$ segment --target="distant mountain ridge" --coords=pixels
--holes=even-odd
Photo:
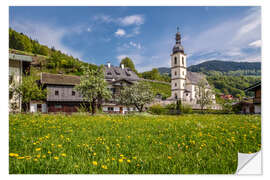
[[[210,71],[218,71],[223,73],[227,73],[231,71],[251,71],[260,72],[261,70],[261,62],[239,62],[227,61],[215,60],[211,60],[213,61],[208,61],[195,65],[190,66],[186,69],[188,69],[188,71],[197,72],[205,72],[203,73]],[[158,68],[158,69],[161,74],[166,74],[166,73],[170,74],[170,68],[164,67]]]

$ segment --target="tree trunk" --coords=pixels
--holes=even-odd
[[[94,115],[96,112],[96,100],[93,100],[91,104],[92,115]]]

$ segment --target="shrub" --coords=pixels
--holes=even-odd
[[[192,113],[192,107],[189,105],[182,105],[181,108],[181,112],[185,114],[190,113]]]
[[[151,105],[153,106],[149,107],[149,112],[153,114],[160,115],[169,113],[168,112],[168,110],[166,108],[159,104],[155,104],[157,105]]]

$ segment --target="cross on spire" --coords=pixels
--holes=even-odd
[[[177,25],[177,31],[175,39],[176,39],[176,44],[181,44],[181,36],[179,31],[179,27]]]

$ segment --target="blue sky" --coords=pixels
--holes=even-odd
[[[86,62],[97,64],[105,64],[108,60],[114,65],[119,65],[121,58],[128,56],[133,60],[137,69],[142,72],[153,68],[170,66],[170,56],[175,40],[176,27],[179,26],[182,37],[182,44],[188,57],[188,65],[196,64],[204,61],[217,59],[227,61],[261,61],[261,11],[260,7],[186,7],[182,6],[178,7],[90,7],[19,7],[10,7],[9,12],[9,17],[10,27],[29,36],[50,47],[54,46],[55,48],[80,59]]]

